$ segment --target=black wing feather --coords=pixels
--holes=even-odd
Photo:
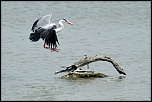
[[[36,33],[30,33],[30,37],[28,38],[32,41],[30,42],[35,42],[39,40],[40,38],[40,34]]]
[[[30,38],[31,42],[35,42],[39,40],[41,38],[40,34],[41,35],[42,32],[43,34],[44,30],[43,28],[42,30],[40,26],[39,28],[34,31],[35,32],[30,33],[29,40]]]
[[[34,26],[35,28],[37,24],[40,18],[34,22],[31,30],[34,32]]]
[[[45,42],[45,44],[52,48],[56,48],[57,46],[57,42],[59,46],[60,45],[58,41],[58,39],[55,31],[52,27],[51,29],[40,28],[39,32],[40,30],[40,36]]]

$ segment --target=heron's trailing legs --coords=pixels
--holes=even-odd
[[[50,50],[58,52],[59,51],[55,48],[50,48]]]
[[[45,43],[44,43],[43,47],[46,49],[51,49],[49,50],[54,51],[58,52],[59,51],[55,48],[53,48],[47,47]]]

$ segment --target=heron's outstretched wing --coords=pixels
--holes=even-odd
[[[49,47],[53,48],[56,48],[57,46],[57,42],[59,46],[59,44],[58,39],[56,33],[54,29],[55,26],[49,29],[43,28],[41,27],[35,31],[40,34],[40,38],[41,38],[45,41],[45,45],[46,43]]]
[[[31,30],[34,32],[37,28],[45,26],[48,24],[50,24],[50,20],[52,16],[52,14],[48,14],[50,15],[46,15],[41,18],[40,18],[34,22]]]
[[[34,22],[32,28],[31,29],[34,33],[35,29],[36,27],[37,29],[37,22],[38,22],[40,18]]]

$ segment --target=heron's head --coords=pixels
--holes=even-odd
[[[73,25],[73,23],[69,21],[65,18],[61,19],[68,24]]]

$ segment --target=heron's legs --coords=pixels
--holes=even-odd
[[[49,47],[47,47],[45,43],[44,43],[43,47],[47,49],[49,49]]]
[[[58,52],[59,51],[55,48],[50,48],[50,50]]]
[[[58,52],[59,51],[55,48],[53,48],[47,47],[45,43],[44,43],[43,47],[46,49],[50,49],[50,50]]]

